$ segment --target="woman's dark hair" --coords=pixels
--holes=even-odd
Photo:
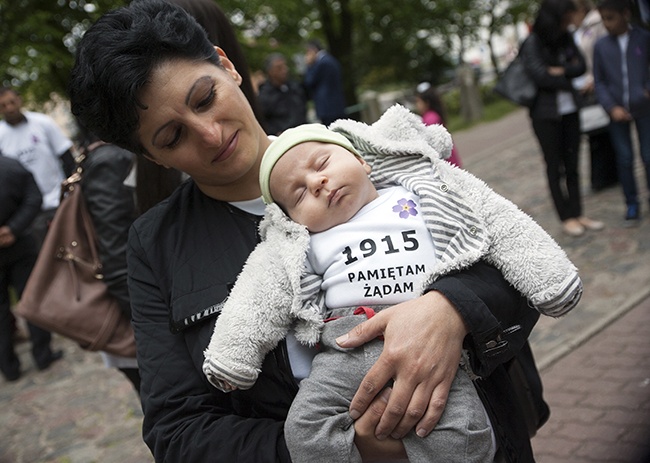
[[[182,8],[193,17],[206,32],[211,43],[222,48],[241,76],[242,80],[240,87],[249,102],[258,121],[263,124],[263,116],[258,104],[256,94],[253,88],[248,65],[243,51],[238,41],[235,33],[226,15],[213,0],[166,0],[170,3]],[[137,165],[136,186],[136,193],[138,212],[143,213],[171,194],[182,181],[182,174],[176,170],[163,167],[142,156],[138,156],[136,160]]]
[[[431,110],[437,113],[440,117],[442,125],[446,125],[446,109],[442,99],[434,86],[430,85],[428,87],[424,86],[425,88],[417,92],[417,96],[425,102]]]
[[[228,58],[233,64],[242,78],[241,89],[249,102],[258,121],[263,124],[261,111],[257,102],[257,97],[252,84],[249,67],[242,48],[237,38],[234,30],[228,18],[214,0],[166,0],[171,3],[180,6],[192,16],[206,31],[211,42],[224,50]]]
[[[163,167],[148,159],[142,156],[137,156],[135,160],[136,166],[136,177],[135,194],[136,206],[138,214],[142,214],[172,194],[175,189],[182,183],[182,173],[175,169]]]
[[[556,46],[569,35],[567,31],[562,28],[562,23],[566,13],[577,12],[577,7],[573,0],[543,0],[532,28],[533,32],[540,38],[542,42],[548,46]]]
[[[84,35],[78,46],[75,65],[72,70],[69,91],[73,115],[78,117],[82,124],[102,139],[139,154],[146,153],[136,134],[139,125],[138,110],[144,106],[138,99],[139,92],[147,82],[153,69],[168,60],[178,58],[210,62],[220,66],[220,59],[206,33],[191,15],[181,8],[159,0],[142,0],[103,15]]]
[[[99,137],[92,132],[77,118],[75,118],[76,125],[77,131],[75,135],[74,140],[81,152],[85,152],[90,145],[95,142],[100,141]]]

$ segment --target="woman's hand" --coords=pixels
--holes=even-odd
[[[355,421],[354,425],[355,435],[354,442],[364,462],[383,461],[397,461],[403,459],[408,462],[408,457],[402,442],[400,439],[389,438],[382,440],[378,440],[375,435],[375,429],[387,405],[391,390],[390,388],[386,388],[374,400],[363,415]]]
[[[591,95],[595,90],[595,83],[592,79],[591,81],[587,82],[580,90],[581,93],[587,95]]]
[[[614,106],[610,112],[610,116],[613,121],[620,122],[630,121],[633,119],[629,113],[624,107],[620,106]]]
[[[385,341],[383,351],[377,361],[365,376],[350,405],[350,412],[353,420],[363,415],[375,397],[389,381],[394,380],[392,393],[375,431],[375,436],[381,440],[389,436],[398,439],[415,427],[417,434],[421,437],[428,435],[435,427],[444,409],[452,382],[459,364],[463,340],[467,332],[464,322],[452,304],[440,293],[432,291],[420,297],[385,309],[372,318],[360,324],[348,333],[336,340],[339,345],[346,348],[356,347],[383,334]]]
[[[2,226],[0,229],[0,248],[4,247],[8,247],[14,244],[16,240],[16,238],[9,226]]]

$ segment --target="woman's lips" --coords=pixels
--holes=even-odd
[[[237,130],[233,135],[225,144],[221,150],[217,154],[214,158],[212,162],[220,162],[224,161],[230,157],[237,147],[238,137],[239,132]]]

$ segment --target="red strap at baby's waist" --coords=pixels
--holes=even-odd
[[[372,318],[376,313],[372,308],[364,306],[359,306],[361,307],[357,307],[353,313],[353,315],[358,315],[365,314],[368,319]],[[340,316],[336,316],[334,317],[330,317],[324,320],[325,323],[341,318]]]

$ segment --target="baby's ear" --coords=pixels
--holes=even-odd
[[[355,155],[355,156],[359,161],[368,175],[369,174],[371,173],[371,167],[361,156]]]

